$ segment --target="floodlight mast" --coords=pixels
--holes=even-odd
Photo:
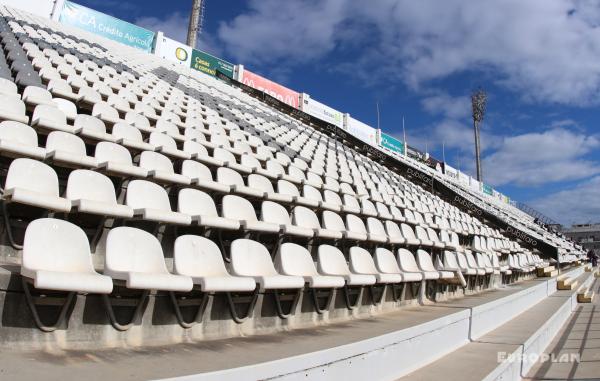
[[[472,93],[471,97],[472,105],[472,113],[474,129],[475,143],[475,148],[476,170],[477,180],[481,182],[483,181],[483,178],[481,162],[480,128],[482,122],[486,111],[487,95],[485,91],[481,88]]]
[[[187,39],[186,44],[196,49],[197,37],[201,32],[203,22],[204,6],[205,0],[192,0],[192,9],[190,14],[188,30]]]

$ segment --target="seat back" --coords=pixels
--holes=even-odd
[[[105,272],[110,273],[111,271],[120,272],[161,273],[168,273],[166,266],[162,249],[158,239],[153,235],[145,231],[136,228],[123,226],[111,229],[107,236],[105,254]]]
[[[422,270],[427,271],[437,271],[433,263],[432,258],[429,253],[428,254],[425,250],[419,249],[416,254],[416,259],[419,266]]]
[[[397,258],[399,266],[402,271],[413,272],[420,272],[419,268],[416,263],[414,255],[409,251],[405,249],[401,248],[397,252]]]
[[[75,135],[61,131],[52,131],[48,136],[46,142],[46,149],[50,152],[55,150],[68,152],[77,155],[83,156],[87,156],[85,144],[82,139]]]
[[[444,251],[443,258],[443,262],[445,266],[445,268],[452,269],[458,269],[459,265],[457,261],[457,256],[455,252],[449,251]]]
[[[283,273],[287,275],[304,276],[311,276],[318,275],[314,262],[308,250],[304,247],[297,244],[288,242],[281,245],[275,259],[275,266]]]
[[[48,218],[40,218],[29,223],[25,232],[22,255],[22,267],[31,270],[41,270],[67,272],[94,272],[88,238],[83,230],[74,224],[63,220]]]
[[[367,197],[363,197],[362,199],[361,197],[361,202],[363,210],[363,211],[367,213],[376,215],[377,214],[377,210],[375,206]]]
[[[358,216],[351,214],[347,214],[346,217],[346,225],[348,230],[354,232],[365,234],[367,233],[367,231],[363,221]]]
[[[151,128],[149,120],[144,116],[132,111],[128,111],[130,112],[127,112],[125,118],[125,122],[137,128],[141,128],[147,130]]]
[[[367,226],[369,233],[387,236],[383,223],[378,219],[373,217],[368,217],[367,220]]]
[[[331,211],[325,210],[327,211],[323,211],[322,216],[323,228],[335,231],[345,231],[346,227],[341,217],[336,213]]]
[[[306,228],[313,229],[320,229],[321,227],[319,220],[317,216],[313,211],[308,208],[301,206],[295,206],[292,212],[292,221],[294,225]]]
[[[390,250],[383,248],[376,248],[374,259],[377,270],[382,273],[400,273],[401,271],[397,261],[393,254]]]
[[[197,215],[217,217],[218,215],[215,204],[211,196],[206,193],[196,189],[188,188],[184,188],[179,191],[178,196],[178,211],[193,216]]]
[[[167,120],[161,117],[157,121],[155,127],[158,132],[169,135],[173,135],[175,136],[180,134],[179,128],[174,124]]]
[[[277,203],[270,201],[263,201],[261,207],[261,216],[263,221],[280,225],[287,225],[291,224],[291,219],[285,207]]]
[[[59,196],[59,186],[58,177],[55,171],[48,165],[38,161],[26,158],[18,158],[11,163],[6,177],[5,186],[5,190],[16,188],[22,188],[42,194],[57,197]]]
[[[125,139],[137,142],[143,142],[142,132],[135,127],[124,123],[115,123],[112,128],[112,135],[117,139]]]
[[[343,254],[338,248],[330,245],[320,245],[318,248],[318,269],[319,273],[330,275],[349,275],[350,273],[349,267]]]
[[[386,221],[385,222],[385,226],[387,234],[390,238],[404,238],[399,226],[395,222],[388,220]]]
[[[264,192],[268,192],[273,193],[274,189],[272,184],[270,180],[264,176],[256,174],[250,174],[248,177],[248,186],[252,188],[260,190]]]
[[[154,170],[168,173],[173,175],[174,171],[172,161],[166,156],[162,154],[152,151],[143,151],[140,156],[139,165],[140,167],[150,171]]]
[[[126,205],[127,205],[134,209],[148,208],[166,211],[172,211],[167,191],[159,185],[155,183],[143,180],[133,180],[128,184],[126,194]]]
[[[434,242],[441,242],[438,235],[435,230],[431,229],[433,228],[428,228],[426,229],[429,239],[432,240]]]
[[[75,129],[79,130],[84,128],[88,131],[99,133],[106,133],[106,129],[105,125],[103,121],[95,117],[89,115],[83,114],[78,114],[74,121],[74,125]]]
[[[408,224],[402,223],[401,226],[402,235],[407,239],[416,239],[415,235],[412,229]]]
[[[117,201],[114,186],[110,179],[106,176],[100,173],[88,170],[79,169],[73,171],[69,174],[66,191],[66,198],[70,200],[75,200],[84,199],[113,204],[117,204]]]
[[[270,256],[269,252],[265,246],[255,241],[247,239],[235,239],[231,245],[231,269],[236,275],[247,276],[271,276],[278,275]]]
[[[297,187],[292,183],[288,181],[284,180],[279,180],[277,183],[278,193],[288,195],[295,196],[299,196],[299,192]]]
[[[174,139],[170,136],[160,132],[151,132],[149,139],[149,143],[156,147],[162,147],[174,150],[177,150],[177,145]]]
[[[227,185],[245,186],[243,178],[239,173],[232,169],[225,167],[219,167],[217,170],[217,182]]]
[[[204,237],[193,235],[182,235],[177,238],[174,244],[173,265],[175,273],[192,277],[225,276],[229,276],[224,263],[223,258],[218,246],[211,240]]]
[[[223,197],[222,204],[222,216],[226,218],[237,220],[257,221],[257,217],[254,208],[251,203],[247,200],[241,197],[233,195],[227,195]]]
[[[0,123],[0,140],[4,140],[32,147],[38,147],[38,139],[36,131],[31,127],[26,124],[14,121],[4,121]]]
[[[373,275],[378,274],[375,264],[371,255],[368,251],[363,248],[355,246],[350,248],[349,256],[350,270],[355,273],[364,274],[369,274]]]
[[[96,144],[95,153],[95,157],[98,163],[111,162],[117,163],[125,165],[134,165],[129,150],[121,145],[115,143],[102,141]]]

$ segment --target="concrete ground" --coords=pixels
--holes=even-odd
[[[156,347],[105,350],[101,351],[19,352],[8,350],[0,350],[0,379],[21,380],[42,379],[46,381],[71,379],[100,380],[136,380],[155,379],[195,374],[265,362],[330,348],[371,338],[414,326],[455,313],[460,310],[486,303],[536,285],[539,281],[533,280],[516,285],[437,305],[409,307],[390,314],[380,315],[375,318],[358,320],[308,329],[300,329],[273,335],[266,335]]]
[[[593,303],[579,305],[565,325],[545,351],[556,361],[540,361],[529,371],[527,379],[536,380],[600,380],[600,281],[598,278],[591,287],[596,293]]]

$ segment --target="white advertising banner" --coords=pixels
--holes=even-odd
[[[377,146],[377,131],[375,128],[368,126],[368,125],[353,118],[348,114],[344,114],[344,127],[347,132],[365,142],[373,146]]]
[[[308,94],[302,93],[300,97],[301,101],[300,104],[301,110],[310,115],[339,127],[343,127],[343,114],[340,112],[330,107],[312,99],[310,97]]]
[[[474,190],[475,191],[481,192],[481,188],[482,186],[480,182],[475,179],[471,177],[470,180],[470,184],[469,182],[470,189]]]
[[[446,163],[444,163],[444,173],[449,177],[455,180],[458,180],[458,172],[457,170]]]
[[[163,33],[159,33],[156,37],[156,43],[155,54],[160,57],[180,64],[186,67],[190,67],[192,56],[192,48],[175,40],[165,37]]]
[[[469,186],[470,182],[470,179],[468,175],[460,171],[456,171],[458,172],[458,179],[460,183],[465,185],[468,186]]]

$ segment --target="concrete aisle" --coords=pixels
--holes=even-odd
[[[539,361],[531,370],[525,379],[534,380],[600,380],[600,295],[600,279],[596,279],[591,288],[597,293],[592,304],[579,304],[568,321],[545,351],[551,357],[550,361]]]

